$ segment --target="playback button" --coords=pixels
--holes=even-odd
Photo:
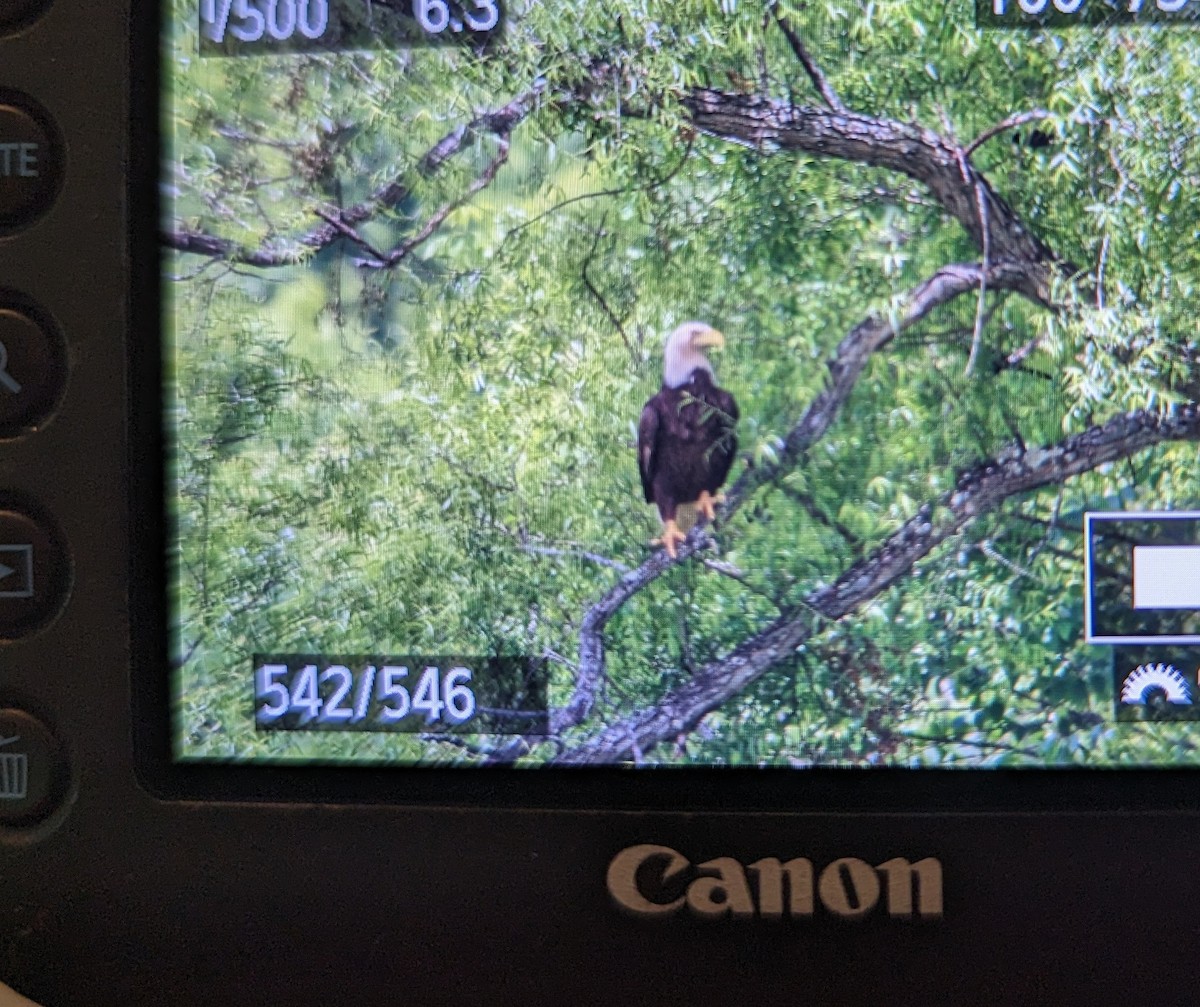
[[[22,509],[0,504],[0,639],[15,639],[32,633],[53,618],[64,605],[70,585],[70,563],[60,538],[44,520]]]
[[[48,208],[59,191],[64,173],[64,154],[63,145],[49,115],[29,98],[15,91],[0,88],[0,231],[14,230],[30,223]]]

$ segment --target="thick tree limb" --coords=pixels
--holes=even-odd
[[[293,246],[280,247],[270,240],[255,250],[241,248],[231,241],[205,232],[180,230],[163,232],[161,236],[161,244],[181,252],[195,254],[240,264],[261,267],[276,267],[294,264],[305,254],[301,248]],[[336,237],[337,231],[330,226],[329,231]],[[306,244],[304,240],[300,238],[300,244]],[[310,247],[323,247],[318,244]]]
[[[322,250],[346,234],[333,223],[327,221],[324,225],[290,238],[276,236],[268,239],[258,248],[242,248],[232,241],[201,231],[178,230],[163,232],[161,240],[165,246],[181,251],[259,267],[275,267],[289,265],[301,260],[311,250]],[[491,133],[506,142],[514,127],[531,113],[544,89],[544,85],[538,84],[498,108],[483,112],[470,121],[451,130],[421,156],[415,168],[421,178],[430,178],[480,133]],[[374,191],[369,198],[340,212],[339,221],[348,228],[373,218],[407,198],[411,191],[404,174],[396,176]]]
[[[830,381],[788,434],[775,462],[746,470],[728,494],[724,513],[732,512],[756,488],[791,470],[802,455],[826,433],[836,418],[871,356],[891,342],[894,337],[922,320],[934,309],[975,290],[984,282],[993,290],[1018,288],[1028,280],[1026,268],[1011,262],[994,263],[985,271],[979,263],[949,264],[910,291],[903,299],[892,316],[885,318],[873,315],[858,323],[842,341],[829,364]]]
[[[990,258],[1019,262],[1028,267],[1021,292],[1045,303],[1049,301],[1049,267],[1057,258],[1022,222],[964,155],[986,137],[965,150],[952,140],[918,125],[879,119],[846,110],[786,20],[780,25],[830,108],[796,107],[768,97],[699,88],[683,94],[682,102],[697,129],[712,136],[762,149],[772,147],[859,162],[900,172],[923,183],[948,213],[955,217],[982,249],[986,227]],[[312,249],[322,249],[345,235],[329,222],[292,239],[275,236],[256,249],[241,248],[229,240],[205,232],[178,230],[165,233],[162,240],[169,248],[261,267],[294,264]],[[449,132],[420,158],[416,171],[425,178],[434,174],[474,136],[485,131],[507,140],[513,128],[531,112],[545,89],[541,83],[506,103]],[[351,228],[406,198],[411,189],[399,175],[361,203],[342,211],[340,221]],[[562,101],[587,99],[583,92]]]
[[[1130,457],[1150,446],[1171,441],[1200,441],[1200,407],[1193,403],[1168,414],[1140,411],[1118,417],[1047,448],[1008,452],[961,475],[954,490],[941,498],[935,506],[925,506],[877,550],[845,572],[835,583],[811,593],[803,604],[744,642],[726,657],[702,667],[691,681],[669,692],[654,707],[637,712],[551,760],[556,765],[612,764],[692,729],[703,716],[735,696],[812,636],[823,623],[838,620],[876,597],[910,571],[914,564],[972,521],[1013,496],[1063,481],[1111,462]]]
[[[888,344],[896,335],[920,321],[936,308],[978,288],[984,277],[979,264],[956,264],[944,267],[906,294],[892,317],[869,316],[853,328],[839,345],[829,365],[830,379],[786,437],[775,462],[747,469],[732,487],[718,515],[725,522],[756,489],[785,475],[833,424],[873,354]],[[678,560],[672,561],[662,549],[623,577],[603,597],[588,609],[581,623],[579,669],[572,698],[555,715],[551,728],[555,733],[582,721],[589,714],[605,673],[603,632],[608,622],[632,596],[661,575],[675,562],[688,558],[706,545],[709,537],[702,526],[695,527],[678,550]],[[987,279],[990,289],[1013,289],[1025,282],[1025,271],[1012,263],[993,264]]]
[[[900,172],[923,183],[950,215],[956,218],[980,248],[984,245],[983,226],[987,228],[990,257],[997,260],[1024,263],[1029,271],[1021,292],[1046,304],[1049,300],[1049,266],[1058,261],[1050,249],[1023,225],[1015,212],[969,161],[963,178],[961,149],[953,141],[921,126],[876,118],[852,112],[812,107],[798,107],[759,95],[695,89],[681,99],[697,128],[709,135],[760,149],[775,148],[852,161]],[[980,216],[978,200],[982,198],[987,212]]]

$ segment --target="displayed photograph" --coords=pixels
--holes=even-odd
[[[196,761],[461,767],[1153,767],[1200,763],[1191,707],[1200,697],[1200,236],[1200,38],[1185,25],[1018,20],[979,24],[972,2],[563,0],[217,0],[172,6],[164,64],[160,225],[167,525],[175,756]]]

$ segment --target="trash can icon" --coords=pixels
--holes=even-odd
[[[0,752],[0,800],[23,800],[28,796],[28,757],[26,753],[8,753]],[[19,741],[19,737],[0,739],[0,747]]]

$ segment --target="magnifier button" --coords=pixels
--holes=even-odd
[[[39,312],[23,306],[5,306],[0,298],[0,436],[9,436],[24,430],[36,429],[58,404],[65,384],[66,356],[62,339],[50,321]]]
[[[12,395],[18,395],[23,391],[23,386],[6,371],[8,354],[6,345],[0,341],[0,385]]]

